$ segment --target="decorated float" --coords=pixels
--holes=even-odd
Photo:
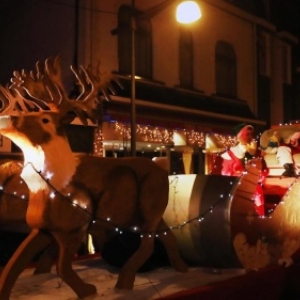
[[[106,82],[102,82],[99,73],[95,74],[89,69],[72,70],[81,88],[81,92],[76,100],[69,99],[61,81],[58,57],[46,60],[45,65],[37,64],[36,73],[14,73],[13,86],[0,89],[1,110],[0,133],[13,141],[21,148],[24,155],[22,167],[14,161],[4,162],[1,166],[0,225],[9,227],[20,224],[28,228],[30,234],[19,247],[5,266],[0,278],[0,299],[7,299],[18,276],[37,253],[55,245],[57,255],[57,273],[74,291],[81,298],[94,294],[96,288],[82,281],[71,267],[71,262],[84,235],[89,232],[100,249],[107,243],[107,237],[117,237],[127,232],[138,235],[141,244],[124,261],[116,286],[120,288],[132,288],[136,272],[150,257],[155,239],[160,240],[165,247],[169,260],[177,271],[186,271],[186,264],[216,268],[242,267],[246,269],[258,269],[277,264],[279,259],[289,257],[299,248],[300,242],[299,232],[300,222],[297,212],[299,208],[298,198],[300,186],[297,176],[297,154],[290,150],[291,160],[281,158],[278,153],[288,152],[288,146],[297,147],[298,125],[288,125],[265,131],[257,142],[253,139],[254,127],[243,123],[236,133],[236,142],[228,147],[208,136],[205,150],[206,174],[192,174],[190,153],[186,150],[184,174],[168,174],[170,161],[152,161],[147,158],[101,158],[90,155],[73,156],[61,124],[69,123],[76,115],[85,125],[88,118],[92,121],[97,104],[96,99],[100,90],[107,96]],[[26,200],[13,211],[11,204],[14,197]],[[280,172],[276,174],[271,160],[275,161]]]

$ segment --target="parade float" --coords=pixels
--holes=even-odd
[[[93,74],[90,69],[72,70],[81,88],[81,92],[76,100],[69,99],[61,81],[61,72],[58,58],[50,58],[43,64],[37,64],[35,72],[14,73],[11,87],[1,87],[0,94],[1,105],[0,133],[10,139],[20,147],[24,156],[21,169],[11,162],[8,167],[2,169],[1,204],[1,223],[14,226],[19,222],[28,227],[30,232],[3,269],[0,280],[0,299],[8,299],[12,288],[19,275],[37,253],[54,244],[58,247],[57,274],[82,298],[96,293],[95,287],[82,281],[71,267],[71,262],[84,235],[88,233],[92,235],[95,243],[102,249],[109,237],[116,237],[128,232],[138,235],[141,244],[124,261],[116,287],[132,289],[136,272],[150,257],[156,239],[160,240],[165,247],[169,260],[176,270],[183,272],[187,270],[186,265],[206,266],[218,269],[236,267],[248,269],[259,269],[276,264],[280,258],[288,258],[299,248],[300,240],[299,236],[300,220],[298,216],[298,198],[300,186],[296,173],[282,176],[286,170],[283,165],[279,176],[270,172],[273,166],[267,155],[274,155],[277,160],[275,146],[281,143],[290,143],[290,133],[287,137],[283,126],[261,134],[259,151],[251,154],[251,159],[246,159],[246,154],[252,147],[252,126],[245,125],[247,135],[238,137],[237,143],[228,149],[221,147],[205,148],[208,170],[205,174],[181,174],[171,175],[158,163],[145,158],[102,158],[85,155],[74,156],[70,148],[62,126],[77,117],[85,124],[88,118],[93,119],[99,91],[106,89],[107,84],[102,82],[99,73]],[[23,195],[26,200],[16,211],[17,216],[8,214],[7,205],[15,195]],[[27,185],[18,185],[20,181],[9,184],[9,180],[15,176]],[[235,162],[234,172],[228,172],[231,159]],[[291,125],[292,134],[297,133],[298,125]],[[274,130],[277,139],[274,144]],[[216,165],[219,160],[221,168]]]

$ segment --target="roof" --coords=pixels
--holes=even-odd
[[[136,95],[135,99],[136,111],[136,117],[139,122],[156,122],[158,126],[163,122],[171,122],[173,127],[180,127],[180,124],[187,124],[208,127],[226,127],[231,128],[237,124],[245,122],[254,125],[265,125],[265,122],[257,119],[245,101],[204,95],[202,92],[185,90],[178,88],[171,88],[162,84],[158,84],[136,80]],[[125,89],[118,90],[118,95],[110,102],[105,104],[105,113],[120,114],[128,117],[130,114],[130,109],[131,85],[130,78],[126,79],[122,78],[120,80]]]

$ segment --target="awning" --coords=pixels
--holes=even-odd
[[[266,122],[256,118],[245,101],[222,98],[215,96],[207,96],[200,92],[196,92],[184,90],[177,88],[170,88],[160,84],[152,83],[136,80],[136,98],[135,102],[136,108],[136,123],[145,125],[158,126],[170,128],[187,128],[208,132],[213,131],[217,132],[232,133],[232,129],[238,124],[243,123],[251,124],[255,127],[262,127],[266,125]],[[118,96],[112,96],[112,101],[104,103],[104,113],[107,121],[117,119],[117,121],[130,122],[130,102],[131,92],[130,79],[121,78],[120,80],[124,86],[124,90],[118,90]]]

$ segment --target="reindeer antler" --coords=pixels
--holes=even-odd
[[[94,73],[90,64],[87,68],[81,67],[77,70],[71,65],[71,69],[75,76],[77,80],[80,89],[80,93],[76,100],[77,105],[79,109],[76,113],[77,113],[80,118],[80,111],[84,111],[91,118],[98,104],[98,95],[100,91],[108,102],[110,99],[109,91],[110,92],[115,95],[116,92],[110,81],[114,80],[122,89],[122,85],[116,77],[109,76],[100,73],[100,63],[98,63],[96,70]],[[87,102],[91,105],[86,105]]]
[[[57,111],[59,114],[64,115],[73,110],[85,126],[88,118],[95,123],[96,121],[95,112],[99,103],[98,94],[102,93],[107,101],[109,98],[109,91],[115,95],[115,91],[110,81],[113,80],[121,86],[117,79],[100,74],[99,63],[95,72],[93,72],[91,66],[87,68],[80,66],[79,70],[75,70],[73,66],[70,67],[77,80],[77,83],[80,89],[80,95],[75,99],[70,99],[67,94],[62,81],[60,62],[59,56],[46,59],[44,64],[36,62],[36,72],[27,72],[24,70],[20,73],[16,71],[12,74],[15,76],[11,79],[12,83],[9,88],[0,87],[0,100],[2,101],[3,107],[1,114],[9,114],[13,111],[23,112],[27,112],[35,110],[46,110]]]
[[[18,90],[12,90],[7,87],[5,89],[4,87],[0,85],[0,101],[2,102],[2,106],[0,110],[0,115],[9,114],[20,113],[22,112],[39,110],[43,109],[43,110],[47,109],[43,103],[39,103],[39,101],[35,102],[33,102],[23,97]]]

